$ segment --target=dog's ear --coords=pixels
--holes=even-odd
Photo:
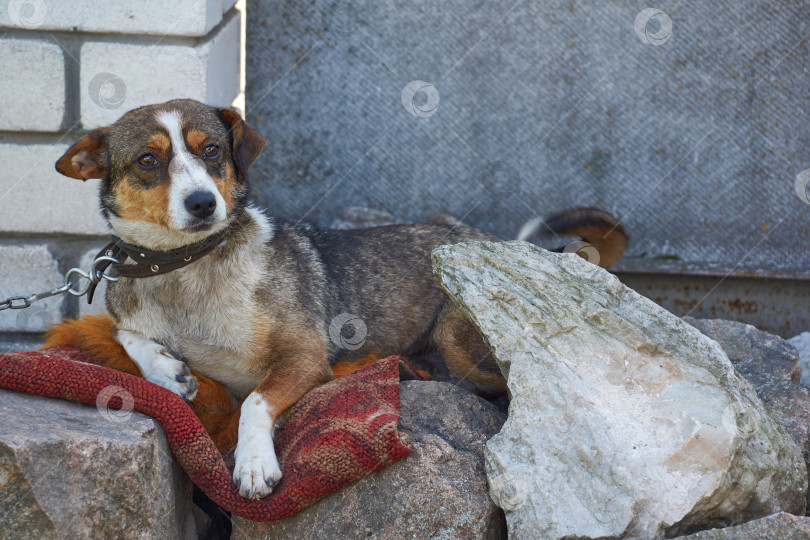
[[[255,130],[248,125],[241,117],[238,111],[231,109],[220,109],[219,112],[220,117],[228,129],[231,135],[232,147],[232,152],[235,164],[242,178],[246,178],[247,170],[259,155],[265,143],[265,139]]]
[[[56,162],[56,169],[59,173],[72,178],[84,180],[91,179],[100,179],[105,177],[107,173],[106,152],[107,131],[104,127],[93,131],[81,139],[68,149],[66,153]]]

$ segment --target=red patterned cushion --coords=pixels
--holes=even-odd
[[[75,349],[60,347],[38,351],[0,355],[0,387],[33,394],[66,399],[94,405],[100,392],[111,386],[122,387],[132,396],[131,407],[136,411],[151,416],[161,423],[176,460],[206,495],[223,508],[239,516],[258,521],[273,521],[288,517],[309,506],[319,499],[408,455],[411,449],[396,429],[400,411],[399,380],[401,357],[393,357],[379,361],[313,390],[292,407],[283,426],[277,433],[275,443],[284,477],[272,494],[257,502],[239,496],[222,456],[189,406],[178,396],[163,388],[131,375],[92,364],[92,359]],[[123,403],[119,392],[111,397],[106,406],[115,409],[121,408]]]

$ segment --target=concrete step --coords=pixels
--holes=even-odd
[[[0,333],[0,354],[11,352],[32,350],[40,348],[44,339],[41,334],[4,333]]]

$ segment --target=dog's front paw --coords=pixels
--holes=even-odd
[[[190,401],[196,397],[198,386],[198,382],[195,376],[191,375],[191,371],[186,363],[178,359],[167,347],[147,339],[133,332],[122,331],[118,332],[118,339],[129,355],[141,369],[144,378],[153,383],[168,389],[173,392]]]
[[[184,362],[177,359],[167,348],[162,348],[159,352],[160,356],[167,358],[157,363],[156,369],[152,373],[156,380],[149,380],[166,388],[177,394],[184,399],[191,401],[196,397],[199,386],[197,379],[191,372],[189,366]]]
[[[260,499],[271,493],[281,479],[282,475],[271,438],[265,445],[249,444],[244,444],[240,441],[237,445],[234,456],[235,460],[234,479],[240,494],[244,497],[254,499]]]

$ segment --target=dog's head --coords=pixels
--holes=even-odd
[[[152,249],[170,249],[198,241],[224,228],[245,206],[247,195],[247,169],[259,154],[265,141],[257,132],[248,126],[235,110],[214,108],[193,100],[175,100],[132,110],[109,127],[94,130],[73,145],[56,163],[57,171],[73,179],[102,179],[101,198],[102,211],[117,234],[126,241]]]

